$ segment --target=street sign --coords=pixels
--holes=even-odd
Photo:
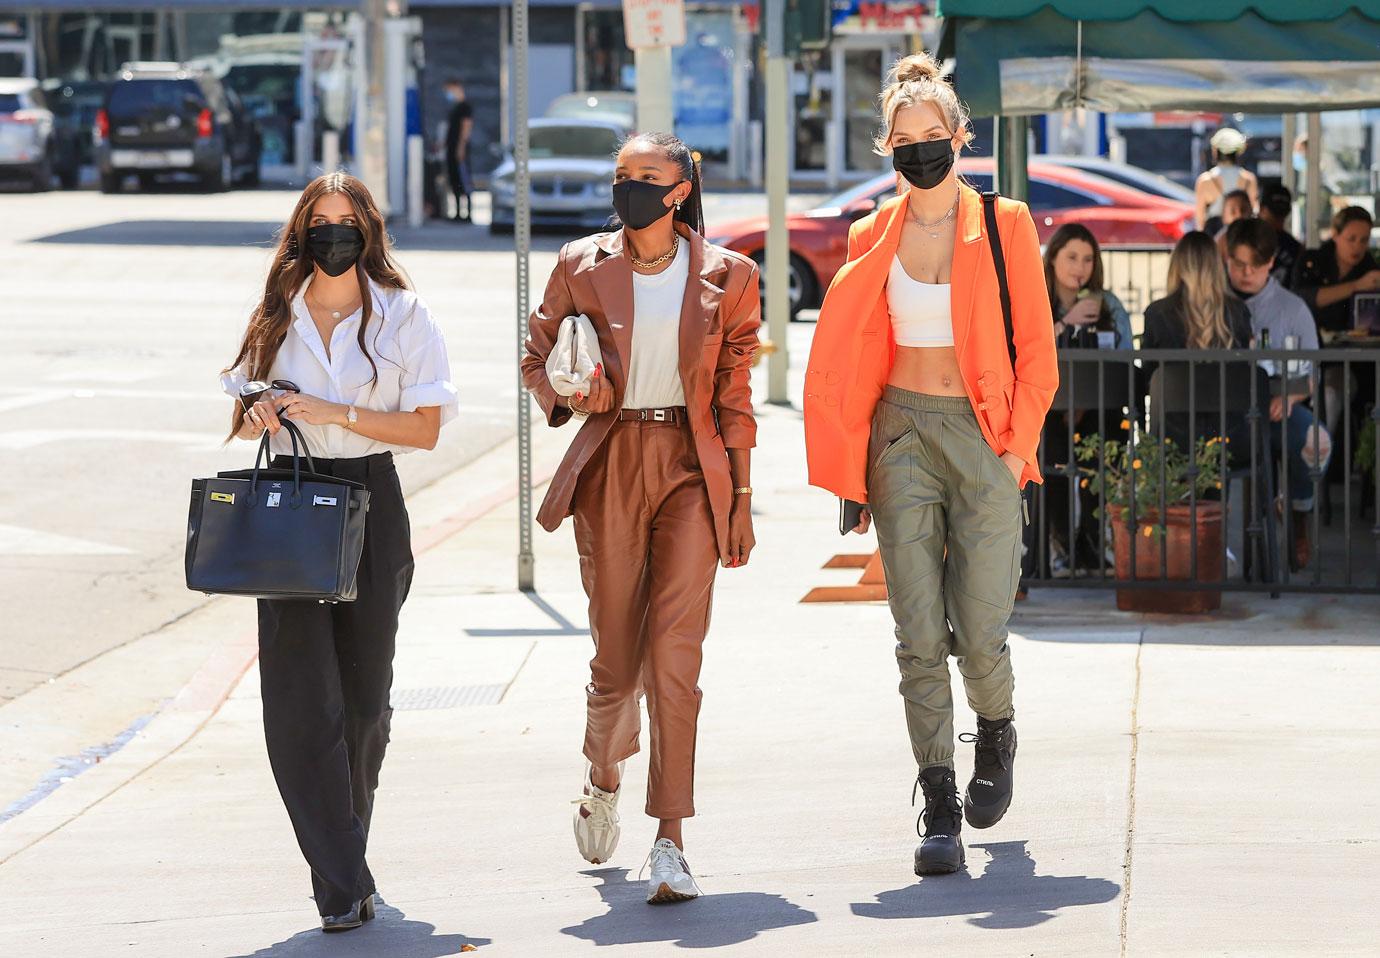
[[[675,47],[686,43],[684,0],[623,0],[624,24],[626,45],[633,50],[661,47]]]

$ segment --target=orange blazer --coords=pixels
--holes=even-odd
[[[689,248],[688,279],[680,311],[679,366],[696,453],[706,484],[722,559],[728,559],[728,521],[733,495],[726,448],[753,448],[757,436],[750,384],[751,366],[759,345],[760,313],[757,266],[745,256],[715,246],[681,223],[675,228]],[[585,313],[596,331],[606,377],[615,389],[612,411],[588,417],[571,443],[553,479],[536,519],[550,532],[569,514],[580,473],[607,437],[622,406],[631,354],[634,313],[632,270],[620,230],[575,240],[562,248],[540,306],[530,317],[529,334],[521,367],[524,384],[540,404],[550,426],[560,426],[573,415],[559,403],[544,366],[564,317]]]
[[[999,198],[997,216],[1011,299],[1016,358],[1014,370],[1009,355],[997,278],[986,235],[981,195],[961,183],[951,275],[951,312],[958,366],[984,438],[999,456],[1010,450],[1027,462],[1019,484],[1043,481],[1035,461],[1043,423],[1059,384],[1053,323],[1036,228],[1025,203]],[[866,464],[871,420],[892,366],[895,348],[885,290],[891,262],[897,251],[908,206],[909,189],[850,227],[847,262],[831,282],[821,309],[806,376],[804,406],[809,481],[844,498],[867,503]]]

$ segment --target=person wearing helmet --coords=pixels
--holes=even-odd
[[[1259,185],[1255,174],[1241,168],[1239,164],[1247,142],[1245,135],[1232,127],[1222,127],[1210,139],[1215,166],[1198,177],[1196,184],[1196,207],[1195,216],[1197,228],[1215,234],[1221,225],[1220,221],[1225,197],[1234,191],[1243,190],[1249,195],[1253,211],[1259,204]]]

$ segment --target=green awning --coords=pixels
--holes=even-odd
[[[1335,19],[1353,11],[1380,20],[1380,0],[938,0],[937,15],[941,17],[971,17],[989,19],[1021,19],[1046,9],[1068,20],[1091,22],[1126,20],[1148,11],[1165,20],[1184,23],[1229,22],[1249,14],[1276,23],[1316,22]]]
[[[1167,18],[1160,10],[1186,17],[1190,5],[1182,0],[1152,0],[1097,4],[1084,0],[947,0],[940,56],[956,60],[955,82],[975,116],[1034,114],[1082,106],[1103,111],[1187,110],[1262,112],[1364,108],[1380,104],[1380,0],[1366,2],[1257,0],[1253,3],[1200,1],[1197,21]],[[1089,12],[1098,7],[1100,20],[1070,19],[1064,11]],[[1229,21],[1210,19],[1225,11],[1239,14]],[[967,16],[978,9],[993,17]]]

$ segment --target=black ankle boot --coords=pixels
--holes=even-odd
[[[1012,721],[1008,719],[994,721],[978,717],[978,733],[960,735],[960,741],[975,743],[974,772],[965,796],[964,814],[968,824],[977,829],[988,828],[1000,821],[1009,807],[1013,793],[1014,759],[1017,748],[1016,730]]]
[[[960,833],[962,822],[962,807],[958,797],[954,771],[944,766],[930,766],[920,771],[917,784],[924,794],[925,805],[917,825],[917,831],[923,823],[922,842],[915,851],[915,873],[920,876],[952,873],[964,866],[965,858]]]

